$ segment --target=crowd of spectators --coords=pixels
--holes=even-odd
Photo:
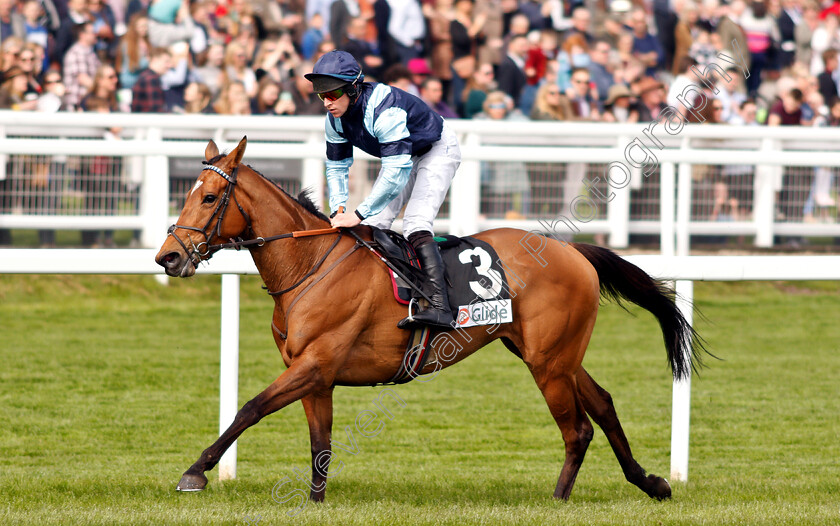
[[[521,119],[564,121],[645,122],[656,118],[665,106],[679,107],[684,119],[713,124],[837,126],[840,122],[840,60],[840,0],[754,0],[527,0],[0,0],[0,107],[26,111],[100,111],[288,115],[323,115],[326,110],[303,76],[322,53],[338,48],[348,51],[362,64],[367,80],[384,81],[421,97],[446,118]],[[816,181],[810,206],[834,206],[829,171]],[[705,85],[688,109],[676,98],[689,83]],[[712,74],[704,84],[697,74],[714,61],[725,67],[728,78]],[[716,59],[722,53],[734,60],[727,63]]]

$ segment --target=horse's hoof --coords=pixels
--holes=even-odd
[[[649,496],[658,500],[667,500],[671,498],[671,488],[667,480],[663,478],[650,475],[653,483],[653,486],[649,494]]]
[[[190,492],[202,491],[206,486],[208,479],[202,474],[193,474],[185,473],[176,487],[177,491]]]

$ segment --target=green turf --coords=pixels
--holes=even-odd
[[[689,484],[675,483],[671,502],[654,502],[625,481],[603,434],[597,431],[569,503],[551,499],[562,456],[562,439],[524,365],[499,345],[492,345],[425,385],[411,384],[395,388],[407,405],[392,408],[394,417],[376,438],[357,437],[358,454],[336,453],[344,468],[330,482],[325,505],[308,504],[294,519],[284,515],[293,508],[272,501],[272,488],[286,476],[294,480],[280,494],[305,486],[292,471],[309,472],[308,434],[302,409],[296,403],[248,430],[239,441],[238,480],[219,484],[214,469],[207,492],[183,495],[173,490],[181,474],[216,437],[218,412],[219,277],[173,280],[167,288],[146,277],[86,277],[0,276],[0,524],[246,524],[259,515],[259,524],[831,524],[840,523],[840,401],[840,286],[836,283],[697,284],[696,294],[709,321],[697,323],[713,351],[725,361],[708,360],[710,367],[693,380]],[[584,366],[612,395],[638,461],[649,471],[667,477],[669,468],[671,384],[658,329],[651,316],[633,309],[636,318],[612,306],[603,308]],[[269,330],[271,302],[253,278],[243,279],[241,323],[240,403],[257,393],[283,370]],[[334,440],[340,440],[358,412],[370,408],[380,388],[336,388]]]

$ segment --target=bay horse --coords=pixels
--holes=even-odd
[[[390,279],[381,261],[341,230],[333,228],[304,192],[296,199],[242,161],[247,142],[246,136],[231,153],[221,155],[213,140],[206,147],[204,165],[176,223],[155,258],[169,276],[193,276],[197,265],[221,248],[247,247],[275,303],[272,320],[274,339],[287,368],[275,381],[241,408],[228,428],[181,477],[177,490],[202,491],[208,482],[204,473],[214,467],[227,449],[250,425],[300,399],[309,424],[312,459],[311,500],[322,501],[325,495],[333,416],[334,386],[367,386],[386,382],[401,366],[409,333],[395,325],[406,313],[394,299]],[[422,375],[453,365],[498,338],[527,365],[565,441],[565,458],[553,496],[567,500],[593,434],[592,418],[605,433],[627,480],[651,497],[662,500],[672,496],[667,480],[645,472],[633,457],[610,396],[581,366],[595,322],[601,294],[613,300],[625,299],[651,312],[660,324],[673,377],[685,378],[698,361],[702,344],[675,305],[673,292],[637,267],[604,248],[579,243],[569,244],[533,234],[544,243],[537,258],[527,243],[519,243],[528,232],[504,228],[475,234],[495,248],[510,277],[513,322],[498,325],[492,334],[484,325],[459,330],[457,342],[450,331],[438,334],[430,344],[441,360],[422,369]],[[362,238],[370,239],[370,228],[360,225],[353,230]]]

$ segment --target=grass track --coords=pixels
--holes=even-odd
[[[358,438],[359,454],[337,453],[344,466],[330,483],[326,505],[309,505],[293,519],[284,514],[293,508],[271,499],[272,487],[285,476],[293,480],[284,491],[305,487],[292,470],[309,473],[309,446],[303,409],[296,403],[247,431],[239,441],[239,479],[221,485],[211,471],[209,489],[201,494],[178,494],[173,488],[181,474],[216,436],[218,412],[219,278],[174,280],[165,288],[146,277],[0,276],[0,524],[247,524],[246,519],[259,515],[265,524],[840,524],[840,400],[840,286],[836,283],[771,283],[697,284],[697,302],[710,321],[697,323],[715,353],[726,361],[707,360],[710,367],[693,380],[690,483],[675,485],[671,502],[655,503],[625,481],[602,433],[597,431],[569,503],[555,502],[551,496],[562,458],[562,439],[525,367],[500,345],[492,345],[426,385],[412,384],[396,388],[406,403],[376,438]],[[635,319],[614,306],[603,307],[584,366],[612,395],[637,459],[650,473],[669,474],[671,382],[657,325],[651,316],[632,308]],[[262,390],[283,368],[269,331],[271,303],[254,278],[243,279],[240,375],[240,403]],[[336,388],[335,441],[359,411],[369,408],[378,388]]]

